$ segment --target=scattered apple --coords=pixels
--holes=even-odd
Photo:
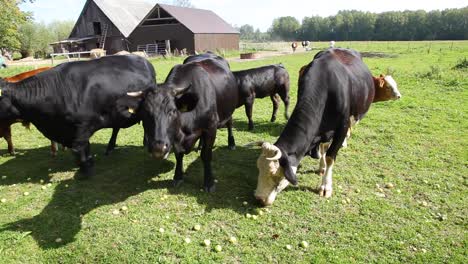
[[[216,245],[215,248],[216,253],[217,252],[221,252],[222,250],[222,246],[220,245]]]
[[[205,239],[203,242],[204,245],[208,247],[209,246],[211,245],[211,241],[209,239]]]

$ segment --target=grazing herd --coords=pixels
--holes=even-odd
[[[273,103],[273,113],[270,121],[275,121],[280,99],[285,103],[285,116],[288,121],[278,140],[273,144],[266,142],[252,143],[263,148],[257,163],[259,174],[255,197],[263,205],[271,205],[279,192],[290,184],[297,185],[296,169],[304,157],[309,156],[320,160],[319,173],[323,176],[319,191],[321,196],[328,197],[332,196],[332,171],[338,151],[350,136],[351,127],[364,117],[372,103],[401,98],[396,82],[389,76],[373,77],[358,52],[347,49],[331,48],[317,53],[312,62],[302,68],[299,73],[297,105],[289,118],[288,114],[290,79],[286,68],[281,64],[233,72],[226,60],[212,53],[190,56],[183,63],[172,68],[164,83],[156,84],[156,74],[152,64],[143,58],[131,55],[109,56],[89,61],[65,63],[55,67],[28,73],[14,82],[8,79],[0,79],[0,135],[7,139],[9,152],[13,154],[10,125],[16,122],[33,123],[44,136],[71,149],[80,168],[77,178],[86,178],[94,174],[94,162],[91,153],[89,139],[97,131],[103,128],[112,128],[113,132],[106,151],[107,155],[114,149],[119,129],[129,127],[141,121],[144,129],[143,143],[155,159],[166,159],[172,150],[176,158],[174,186],[179,186],[183,181],[183,157],[193,150],[197,141],[201,149],[200,153],[204,168],[204,187],[207,192],[215,191],[215,182],[211,165],[213,148],[218,128],[228,127],[228,148],[235,149],[232,115],[236,108],[244,105],[248,121],[249,130],[253,130],[252,109],[255,98],[270,97]]]

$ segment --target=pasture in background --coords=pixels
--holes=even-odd
[[[257,178],[256,160],[261,150],[241,147],[249,142],[263,140],[274,142],[287,121],[280,114],[276,123],[270,123],[272,105],[268,98],[255,101],[253,118],[256,125],[254,131],[247,131],[247,119],[241,107],[234,114],[234,134],[238,147],[234,152],[227,149],[227,133],[225,129],[219,131],[213,156],[213,171],[219,182],[215,194],[200,192],[203,180],[203,168],[198,153],[193,152],[185,158],[186,179],[182,187],[174,189],[171,184],[175,162],[173,154],[167,161],[153,161],[142,146],[143,130],[139,125],[120,131],[117,150],[107,157],[103,155],[111,129],[99,131],[91,140],[92,153],[96,153],[96,175],[88,181],[75,181],[71,153],[61,151],[56,159],[49,156],[49,142],[33,127],[29,132],[19,124],[13,125],[13,138],[18,154],[14,157],[8,156],[4,140],[0,144],[0,199],[6,199],[0,206],[0,262],[108,262],[238,262],[326,262],[466,262],[468,200],[467,183],[468,168],[468,140],[464,134],[468,128],[468,72],[467,67],[468,41],[441,42],[337,42],[337,47],[349,47],[365,53],[364,59],[374,75],[390,73],[395,79],[403,96],[400,101],[373,104],[367,115],[354,129],[347,148],[340,151],[334,168],[334,193],[332,199],[322,199],[315,191],[321,179],[314,172],[318,167],[318,161],[306,157],[298,171],[299,187],[289,187],[281,193],[273,206],[266,209],[257,208],[253,196]],[[309,63],[318,49],[303,53],[300,46],[297,53],[246,61],[230,60],[232,70],[238,70],[282,62],[291,76],[291,111],[296,101],[298,72],[301,66]],[[158,82],[162,82],[173,65],[181,63],[182,58],[152,60],[157,72]],[[0,71],[2,77],[29,70],[33,67],[11,67]],[[259,50],[287,51],[291,43],[277,43],[278,47],[245,48]],[[325,48],[329,43],[312,43],[312,47]],[[209,247],[201,245],[206,238],[212,242]],[[301,241],[308,241],[309,248],[299,246]],[[222,245],[221,253],[214,250],[216,245]],[[231,236],[237,237],[237,244],[229,241]],[[193,229],[198,224],[202,227],[199,231]],[[246,214],[258,215],[256,220]]]

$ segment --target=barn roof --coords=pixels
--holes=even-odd
[[[238,34],[240,33],[215,13],[209,10],[181,7],[163,4],[157,4],[151,12],[153,12],[158,6],[163,9],[191,31],[191,32],[196,34],[209,33],[227,33]]]
[[[140,0],[124,0],[126,1],[118,0],[92,0],[101,10],[112,22],[119,30],[125,37],[128,37],[139,24],[152,9],[154,5],[144,1]]]

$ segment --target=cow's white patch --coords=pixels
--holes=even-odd
[[[401,94],[398,89],[398,87],[396,81],[391,77],[393,76],[388,75],[384,77],[386,84],[392,91],[392,99],[399,99],[401,98]]]
[[[319,189],[319,192],[321,196],[328,198],[332,196],[332,173],[334,162],[335,161],[331,158],[327,157],[326,160],[326,171],[323,177],[322,178],[322,183]]]
[[[326,168],[326,152],[331,143],[321,143],[319,146],[319,157],[320,155],[319,164],[319,173],[320,175],[324,175]]]
[[[292,170],[294,173],[295,175],[297,171],[297,167],[295,166],[291,166]]]

